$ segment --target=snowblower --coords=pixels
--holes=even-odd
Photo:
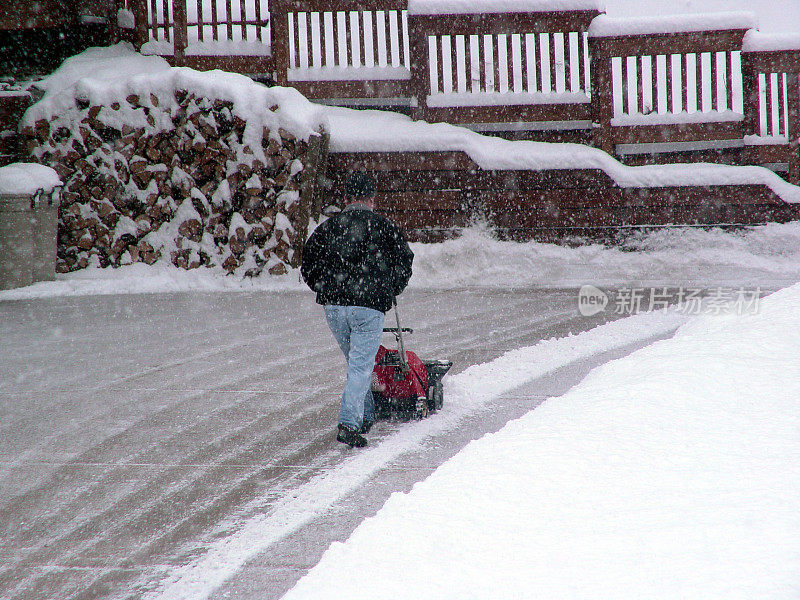
[[[375,402],[375,419],[385,419],[396,413],[401,417],[422,419],[443,406],[443,390],[442,379],[452,366],[452,362],[445,360],[421,360],[415,352],[405,350],[403,333],[413,334],[412,328],[401,327],[396,301],[393,305],[397,327],[384,328],[383,332],[394,334],[398,349],[389,349],[381,345],[377,353],[372,378],[372,390]]]

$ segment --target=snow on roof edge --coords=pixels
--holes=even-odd
[[[408,0],[408,15],[476,14],[487,13],[543,12],[564,11],[596,10],[602,13],[605,9],[604,0]]]
[[[608,37],[653,34],[662,34],[703,31],[753,29],[757,28],[758,22],[756,15],[748,11],[733,11],[729,12],[682,14],[661,16],[622,18],[600,15],[593,20],[588,31],[590,37]]]

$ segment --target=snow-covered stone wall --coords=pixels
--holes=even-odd
[[[253,276],[265,271],[280,275],[295,259],[295,238],[305,231],[308,217],[300,207],[300,186],[313,128],[311,121],[293,118],[303,113],[291,104],[308,103],[298,94],[282,98],[245,78],[220,83],[219,78],[240,77],[219,73],[202,74],[186,69],[172,69],[156,75],[132,78],[120,85],[83,81],[29,109],[22,125],[32,159],[54,167],[65,184],[59,216],[58,271],[68,272],[91,265],[118,266],[140,261],[151,264],[161,260],[189,269],[217,264],[230,273]]]

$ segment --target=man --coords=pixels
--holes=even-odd
[[[385,314],[392,306],[394,298],[406,287],[412,272],[413,255],[400,229],[385,217],[374,213],[375,182],[369,175],[356,171],[347,179],[345,191],[346,208],[317,227],[303,248],[301,273],[308,286],[317,293],[316,301],[324,306],[326,320],[347,361],[347,379],[341,400],[337,440],[350,446],[367,446],[365,435],[374,423],[374,400],[370,389],[375,357],[380,344]]]

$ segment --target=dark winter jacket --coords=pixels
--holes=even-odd
[[[405,289],[411,275],[413,255],[401,230],[391,221],[361,205],[351,205],[343,211],[318,226],[304,246],[302,256],[301,275],[309,287],[317,293],[317,303],[325,305],[363,306],[385,312],[391,308],[393,298]]]

